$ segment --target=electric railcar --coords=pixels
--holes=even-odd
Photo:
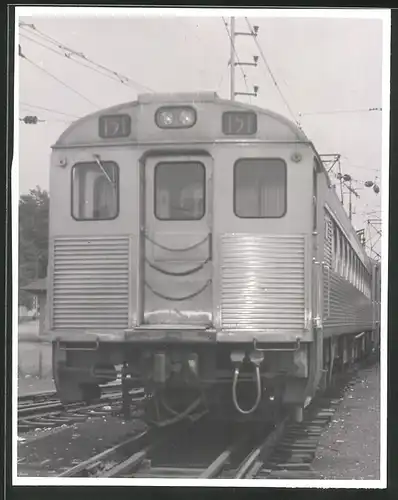
[[[99,111],[75,122],[59,138],[52,150],[50,182],[51,203],[50,208],[49,304],[50,331],[53,341],[53,373],[58,395],[63,403],[98,398],[101,385],[121,377],[126,398],[129,387],[142,387],[146,390],[145,419],[155,425],[164,425],[203,410],[216,419],[266,421],[279,418],[280,412],[289,409],[298,421],[302,418],[302,411],[318,391],[329,383],[333,369],[348,364],[377,345],[379,337],[379,266],[368,258],[333,188],[316,149],[296,125],[272,111],[221,99],[214,93],[141,95],[136,101]]]

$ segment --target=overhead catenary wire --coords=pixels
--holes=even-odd
[[[77,95],[78,95],[87,102],[89,103],[98,109],[101,107],[92,101],[81,93],[72,87],[61,79],[57,77],[50,72],[39,65],[23,54],[21,52],[20,57],[27,61],[32,65],[44,73],[48,76],[57,81],[57,82]]]
[[[265,56],[262,48],[256,37],[253,37],[255,43],[260,54],[261,58],[264,63],[273,82],[284,103],[292,118],[295,123],[299,126],[299,123],[293,111],[283,93],[273,73]],[[245,18],[246,22],[250,31],[253,32],[253,28],[250,22],[246,16]]]
[[[373,108],[351,109],[334,110],[320,111],[309,112],[299,113],[300,116],[308,116],[323,115],[344,114],[366,113],[378,111],[382,111],[382,107],[373,107]]]
[[[345,155],[341,155],[341,158],[345,160],[350,166],[350,168],[354,168],[372,171],[380,172],[380,168],[374,168],[361,165],[352,164],[351,160],[346,156]]]
[[[106,66],[95,61],[86,56],[83,52],[72,49],[61,42],[39,30],[34,24],[20,23],[20,27],[29,30],[29,34],[36,34],[37,36],[54,45],[58,48],[69,53],[67,57],[76,62],[77,61],[71,57],[74,56],[80,58],[98,68],[108,73],[107,77],[111,75],[117,78],[119,82],[125,84],[128,82],[137,89],[138,88],[151,92],[154,90],[145,85],[140,83],[128,76],[120,73],[107,67]],[[104,76],[104,73],[99,73]],[[90,69],[95,69],[90,67]],[[79,61],[80,65],[81,61]]]
[[[111,80],[117,83],[120,83],[131,88],[137,89],[136,87],[128,82],[123,80],[119,77],[102,71],[95,67],[88,64],[86,64],[79,60],[72,58],[72,54],[68,53],[63,49],[58,50],[48,46],[48,45],[41,43],[34,39],[23,34],[20,35],[20,36],[52,52],[62,58],[67,59],[98,74]]]
[[[38,109],[62,115],[73,118],[79,119],[80,117],[76,115],[71,114],[56,110],[52,108],[48,108],[43,106],[31,104],[21,100],[20,104],[25,107],[31,108]]]

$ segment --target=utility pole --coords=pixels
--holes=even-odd
[[[253,62],[240,62],[238,57],[236,55],[235,42],[238,35],[244,36],[248,36],[257,37],[259,26],[253,26],[253,31],[249,32],[236,32],[235,25],[235,18],[231,16],[230,23],[230,40],[231,44],[230,53],[230,99],[234,102],[236,95],[243,95],[257,97],[259,88],[256,84],[253,87],[253,92],[236,92],[235,87],[235,68],[238,66],[252,66],[257,67],[258,63],[258,56],[253,56]]]
[[[230,27],[230,31],[231,31],[230,35],[231,43],[230,66],[230,97],[233,102],[235,99],[235,18],[231,16]]]

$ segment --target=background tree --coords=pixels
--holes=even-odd
[[[34,189],[30,190],[29,194],[21,196],[19,202],[19,305],[23,305],[31,310],[33,299],[31,295],[21,290],[21,287],[25,286],[34,280],[47,277],[48,251],[49,209],[49,193],[38,186]]]

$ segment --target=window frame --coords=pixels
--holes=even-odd
[[[95,222],[112,221],[118,218],[120,213],[120,168],[118,164],[113,160],[101,160],[101,163],[103,166],[107,164],[115,166],[116,178],[116,211],[115,216],[111,217],[103,218],[84,218],[76,217],[74,213],[74,203],[75,199],[74,194],[74,173],[78,167],[86,165],[93,165],[97,163],[94,161],[85,161],[77,162],[72,166],[71,171],[71,181],[70,198],[71,202],[70,209],[71,217],[77,222]]]
[[[156,219],[161,222],[194,222],[201,221],[206,216],[207,210],[207,173],[206,166],[203,162],[196,160],[191,160],[169,161],[161,161],[157,162],[153,170],[153,190],[154,188],[153,197],[153,214]],[[203,212],[200,218],[181,219],[169,218],[162,218],[158,217],[156,209],[157,207],[157,172],[158,166],[164,164],[168,165],[183,164],[194,164],[202,166],[203,178]]]
[[[277,157],[242,157],[237,159],[234,163],[233,168],[233,183],[232,187],[233,195],[233,212],[235,216],[240,219],[262,220],[267,219],[280,219],[286,216],[287,211],[288,207],[288,189],[287,162],[283,158]],[[284,211],[281,215],[277,216],[241,216],[236,213],[236,200],[237,196],[236,183],[236,175],[238,163],[244,161],[280,161],[283,165],[285,177],[284,182],[284,194],[285,196]]]

